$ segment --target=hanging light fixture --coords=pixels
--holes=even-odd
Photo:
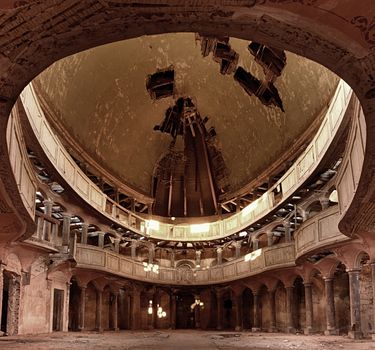
[[[158,274],[159,274],[159,265],[145,262],[143,262],[144,270],[146,272],[152,272]]]

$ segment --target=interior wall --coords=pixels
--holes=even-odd
[[[95,286],[91,283],[90,282],[87,286],[86,290],[85,299],[85,330],[95,330],[96,326],[96,312],[97,294]],[[80,307],[80,299],[78,299],[78,306],[77,308],[79,311]]]
[[[280,331],[285,331],[286,327],[287,314],[286,313],[286,291],[284,287],[281,283],[279,283],[276,289],[275,294],[275,298],[276,320],[276,329]]]
[[[313,313],[313,331],[319,332],[323,332],[326,328],[326,311],[325,292],[325,288],[324,281],[320,275],[312,278],[312,291]]]
[[[372,284],[371,265],[363,265],[360,276],[360,290],[361,312],[361,325],[362,331],[366,337],[367,336],[372,333],[374,328],[373,319],[373,307],[374,309],[373,300]]]
[[[334,282],[335,303],[336,325],[338,328],[340,334],[346,334],[350,329],[350,308],[349,285],[349,280],[347,272],[346,273],[344,268],[335,273]]]

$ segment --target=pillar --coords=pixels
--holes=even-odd
[[[373,300],[375,300],[375,262],[373,262],[371,263],[372,281],[372,286]],[[373,331],[372,335],[372,339],[375,340],[375,307],[373,307],[373,328],[372,326]],[[1,273],[1,269],[0,271]],[[1,304],[0,306],[1,308]]]
[[[253,308],[254,320],[252,330],[252,332],[255,332],[260,331],[260,318],[259,311],[260,313],[259,303],[259,292],[257,291],[253,291]]]
[[[131,329],[134,330],[138,330],[140,327],[140,317],[141,319],[140,310],[140,295],[141,293],[138,287],[134,287],[132,292],[131,305]]]
[[[176,296],[173,291],[170,291],[170,327],[171,329],[175,329],[176,327]]]
[[[118,297],[119,293],[120,292],[116,291],[112,293],[112,324],[114,331],[119,331],[118,322]]]
[[[289,243],[290,241],[291,243],[291,233],[290,228],[291,226],[289,221],[285,221],[284,223],[283,221],[283,225],[285,230],[285,241]]]
[[[87,244],[88,234],[88,232],[89,224],[85,223],[82,224],[81,240],[81,244]]]
[[[79,315],[79,327],[78,327],[80,331],[84,331],[85,329],[85,310],[86,292],[86,286],[80,286],[80,296]]]
[[[276,290],[274,289],[272,290],[268,290],[269,299],[270,307],[270,326],[268,331],[271,332],[275,332],[276,330],[276,307],[275,298]]]
[[[171,253],[170,267],[173,268],[175,267],[175,250],[173,249]]]
[[[132,240],[131,243],[131,258],[134,260],[136,260],[137,256],[136,254],[136,250],[138,245],[138,242],[134,240]]]
[[[103,301],[102,303],[103,295],[103,290],[101,289],[97,289],[96,292],[96,316],[95,327],[97,331],[101,332],[103,331],[102,324],[102,307]]]
[[[104,248],[104,239],[105,233],[103,232],[98,232],[98,247],[103,248]]]
[[[199,268],[201,263],[201,252],[200,250],[196,250],[196,267]]]
[[[312,291],[312,285],[309,281],[304,283],[305,301],[305,325],[304,334],[308,335],[312,333],[313,325],[313,312]]]
[[[4,278],[3,271],[4,269],[3,264],[0,263],[0,329],[1,329],[2,311],[3,293],[3,288]],[[0,335],[1,337],[2,333],[0,330]]]
[[[220,247],[216,249],[217,255],[217,265],[221,265],[222,263],[222,255],[223,249]]]
[[[259,239],[255,238],[252,239],[253,247],[253,251],[257,250],[259,247]]]
[[[70,229],[71,219],[71,215],[67,214],[64,214],[63,217],[62,236],[62,245],[64,246],[68,246],[69,244]]]
[[[293,323],[293,286],[287,286],[286,288],[285,286],[286,292],[286,303],[287,321],[287,325],[286,332],[289,333],[295,333],[295,329]]]
[[[200,329],[200,305],[198,304],[196,304],[194,309],[195,317],[195,327],[196,329]],[[200,301],[201,299],[200,300],[200,296],[199,294],[194,297]]]
[[[151,244],[149,248],[149,252],[148,261],[151,265],[153,263],[155,254],[155,245],[153,244]]]
[[[324,210],[328,208],[329,206],[329,198],[321,198],[320,201],[321,207],[322,205],[322,210]]]
[[[51,223],[46,220],[43,219],[44,225],[43,223],[43,228],[42,235],[40,238],[44,240],[50,240],[51,230]],[[44,207],[44,214],[49,217],[53,216],[52,215],[53,201],[49,200],[45,200],[43,201]]]
[[[336,329],[335,320],[335,312],[334,291],[333,278],[331,277],[325,277],[324,280],[325,284],[326,304],[326,317],[327,327],[325,333],[324,331],[325,335],[338,335],[338,330]]]
[[[360,283],[359,279],[360,275],[360,269],[353,269],[348,271],[349,279],[350,306],[351,327],[348,336],[353,339],[361,339],[363,335],[361,329],[361,316],[360,293]]]
[[[238,259],[240,258],[241,254],[241,242],[237,241],[235,243],[235,258]]]
[[[267,232],[267,246],[270,247],[273,245],[273,232]]]
[[[115,253],[119,253],[120,247],[120,240],[119,238],[115,238],[114,241],[114,251]]]
[[[234,295],[234,299],[235,303],[234,302],[235,310],[236,322],[235,327],[235,331],[241,331],[242,329],[242,295],[241,293],[237,295],[237,294]]]
[[[217,305],[217,330],[221,330],[222,329],[223,315],[223,309],[222,296],[222,292],[219,290],[216,291]]]

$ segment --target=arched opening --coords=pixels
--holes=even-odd
[[[349,277],[344,264],[340,263],[337,267],[334,276],[334,294],[335,306],[336,324],[340,334],[347,334],[350,329],[350,307],[349,284]]]
[[[309,205],[306,209],[306,212],[308,216],[308,218],[311,218],[318,214],[318,213],[322,211],[322,206],[320,202],[321,201],[315,201]]]
[[[286,291],[283,284],[279,281],[275,290],[275,299],[276,321],[276,329],[280,331],[285,331],[287,324],[287,316],[286,303],[287,305],[286,296]]]

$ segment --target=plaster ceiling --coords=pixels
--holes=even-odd
[[[275,84],[283,101],[285,113],[278,109],[264,106],[254,95],[250,97],[234,79],[232,75],[220,75],[219,64],[212,59],[212,54],[203,58],[194,33],[175,33],[152,36],[146,36],[102,46],[79,53],[56,62],[34,80],[38,90],[52,112],[50,117],[101,166],[138,191],[149,194],[151,190],[151,179],[155,164],[167,149],[171,139],[170,135],[154,131],[153,127],[162,121],[166,109],[174,103],[171,97],[152,102],[145,86],[147,75],[173,64],[175,71],[177,96],[193,96],[201,116],[209,116],[208,127],[215,126],[225,163],[230,173],[229,180],[232,192],[239,189],[268,168],[295,143],[327,106],[339,79],[333,73],[316,63],[287,52],[287,66]],[[247,50],[248,41],[230,38],[230,44],[239,55],[239,64],[260,79],[265,74]]]

